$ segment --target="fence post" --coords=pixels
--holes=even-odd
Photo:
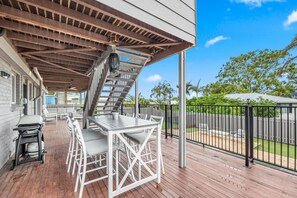
[[[140,115],[141,112],[141,108],[140,110],[141,106],[142,105],[138,104],[138,112]]]
[[[172,139],[173,136],[173,106],[171,103],[170,108],[170,122],[171,134],[170,135]]]
[[[248,110],[249,112],[249,107],[247,106],[245,106],[245,166],[248,167],[249,167],[249,114]]]
[[[254,146],[253,135],[253,106],[249,105],[249,137],[250,137],[249,141],[250,147],[249,145],[250,149],[249,147],[250,151],[249,152],[249,157],[252,163],[253,163],[254,155],[253,156],[254,151],[253,150]]]
[[[165,138],[167,139],[168,135],[167,131],[168,132],[167,130],[168,126],[167,128],[168,115],[167,111],[168,109],[166,104],[165,107]]]

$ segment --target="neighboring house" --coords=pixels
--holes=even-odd
[[[285,97],[275,96],[265,94],[253,93],[243,93],[239,94],[228,94],[224,96],[227,98],[234,99],[238,99],[244,101],[249,100],[247,99],[256,101],[261,99],[268,100],[275,102],[277,106],[282,106],[287,108],[282,108],[282,113],[287,115],[287,112],[289,112],[290,116],[289,114],[290,118],[292,116],[293,118],[293,108],[290,107],[296,106],[297,108],[297,99],[289,98]],[[286,118],[286,116],[283,116],[283,118]]]

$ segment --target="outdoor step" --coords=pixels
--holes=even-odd
[[[101,92],[108,93],[128,93],[125,91],[118,91],[108,90],[104,90]]]
[[[118,70],[118,73],[123,74],[136,75],[140,74],[139,73],[131,71],[120,70],[119,72]]]
[[[107,80],[118,81],[132,82],[134,82],[134,80],[132,79],[123,78],[111,77],[107,77]]]
[[[138,54],[137,54],[130,52],[125,51],[117,49],[116,52],[117,54],[130,57],[135,59],[142,60],[146,60],[148,57]]]
[[[110,84],[104,84],[104,86],[115,87],[119,87],[126,88],[131,86],[128,85],[124,85]]]
[[[119,63],[123,66],[132,67],[137,68],[141,68],[144,66],[142,65],[141,65],[129,62],[123,61],[122,61]]]
[[[100,96],[100,98],[123,98],[123,96]]]
[[[98,101],[98,103],[117,103],[119,101]]]

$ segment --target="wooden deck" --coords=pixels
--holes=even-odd
[[[255,165],[251,168],[244,168],[244,160],[223,153],[199,146],[191,144],[187,144],[187,168],[183,169],[178,167],[178,141],[175,139],[163,139],[163,152],[166,174],[162,176],[162,180],[161,184],[157,186],[155,182],[152,182],[120,195],[123,197],[224,197],[297,197],[297,176],[292,175],[266,167],[259,165]],[[59,121],[56,123],[50,123],[46,125],[44,129],[46,148],[48,152],[46,156],[46,163],[33,162],[17,166],[13,171],[9,171],[10,163],[7,163],[0,171],[0,197],[62,197],[77,197],[77,193],[73,193],[75,177],[67,173],[66,169],[65,160],[67,151],[68,141],[65,121]],[[107,197],[107,181],[97,182],[87,186],[84,192],[84,197]]]

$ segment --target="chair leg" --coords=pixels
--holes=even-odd
[[[78,166],[77,176],[76,181],[75,188],[74,192],[77,192],[78,186],[78,184],[80,180],[80,177],[81,173],[80,175],[82,163],[82,151],[80,151],[80,156]]]
[[[148,149],[150,154],[149,155],[150,160],[149,158],[150,162],[151,160],[151,164],[153,164],[153,160],[151,148],[150,143],[148,143]]]
[[[162,151],[160,148],[161,152],[160,158],[161,157],[160,159],[161,163],[162,173],[165,174],[165,170],[163,160]]]
[[[73,162],[72,163],[73,159],[75,162],[73,151],[74,153],[74,147],[75,145],[74,136],[71,142],[70,159],[69,157],[69,159],[67,172],[69,173],[71,168],[71,166]]]
[[[119,162],[119,152],[120,151],[116,150],[116,163],[115,164],[116,168],[115,172],[116,171],[115,175],[116,177],[116,189],[118,189],[119,179],[119,164],[118,166]]]
[[[81,158],[79,159],[83,160],[83,165],[82,163],[81,165],[83,168],[81,182],[79,196],[79,198],[82,198],[83,194],[84,187],[85,183],[86,170],[87,162],[86,157],[88,156],[83,156],[83,159]],[[82,156],[82,151],[81,154]]]
[[[70,153],[71,147],[71,142],[69,142],[68,151],[66,161],[65,165],[66,163],[66,166],[69,162]]]
[[[74,175],[77,161],[78,147],[78,142],[76,142],[75,153],[74,158],[73,156],[74,160],[73,165],[72,175]]]

